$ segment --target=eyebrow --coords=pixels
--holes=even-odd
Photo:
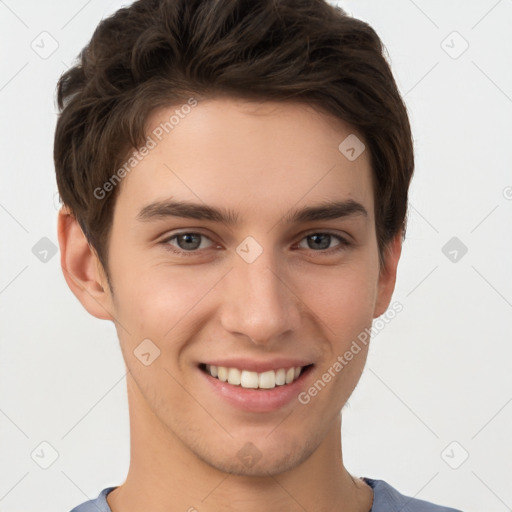
[[[171,200],[165,200],[152,203],[143,207],[137,215],[137,220],[144,222],[162,219],[169,217],[178,217],[217,222],[233,226],[240,220],[236,211],[196,203]],[[330,220],[347,217],[363,216],[368,218],[368,213],[365,207],[360,203],[350,199],[341,201],[330,201],[308,206],[300,209],[292,209],[283,217],[282,221],[289,224],[323,220]]]

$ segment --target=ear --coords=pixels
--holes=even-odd
[[[399,231],[388,243],[384,248],[383,263],[380,269],[379,278],[377,286],[377,298],[374,313],[374,318],[379,317],[388,309],[392,296],[395,287],[398,262],[401,254],[402,244],[402,231]]]
[[[58,235],[61,257],[61,265],[64,277],[70,289],[89,313],[100,319],[113,320],[112,299],[107,279],[96,253],[89,244],[78,222],[72,213],[65,206],[60,209],[58,217]]]

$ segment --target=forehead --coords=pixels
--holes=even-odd
[[[373,216],[372,177],[368,150],[362,150],[364,141],[361,135],[341,120],[326,114],[305,103],[277,102],[258,102],[229,98],[219,98],[200,101],[195,106],[184,108],[187,103],[157,110],[147,119],[147,132],[150,149],[121,183],[121,189],[116,209],[131,210],[129,216],[135,216],[144,205],[159,199],[177,198],[240,210],[241,220],[251,213],[262,222],[271,222],[287,209],[314,202],[344,199],[352,199],[364,204],[369,214]]]

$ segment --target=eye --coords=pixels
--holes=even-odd
[[[205,249],[211,246],[213,243],[210,239],[201,233],[189,232],[183,232],[170,236],[161,242],[170,250],[177,253],[196,252],[200,249]],[[207,240],[210,243],[202,243]],[[174,249],[175,246],[178,249]]]
[[[206,249],[210,248],[215,244],[212,240],[204,234],[195,232],[181,232],[168,237],[161,242],[168,250],[181,256],[195,255]],[[317,253],[329,254],[341,251],[352,245],[348,241],[339,235],[326,232],[314,232],[305,236],[298,244],[298,248],[311,250]]]
[[[350,243],[339,235],[332,234],[332,233],[317,232],[309,234],[302,239],[298,246],[301,248],[311,249],[317,252],[334,252],[342,250],[350,245]],[[334,241],[338,242],[333,246],[330,244]],[[302,244],[306,240],[306,247]]]

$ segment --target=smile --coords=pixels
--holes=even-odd
[[[199,365],[203,371],[222,382],[248,389],[271,389],[277,386],[285,386],[290,384],[297,380],[303,371],[311,365],[285,368],[281,368],[277,370],[270,370],[262,372],[258,372],[236,368],[230,368],[222,366],[206,365]]]

